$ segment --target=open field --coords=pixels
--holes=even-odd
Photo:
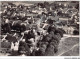
[[[67,35],[63,38],[62,39],[60,42],[58,49],[58,53],[55,54],[55,56],[79,56],[79,37],[77,36],[67,37],[71,35]]]

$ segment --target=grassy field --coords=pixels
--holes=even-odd
[[[68,37],[66,38],[61,40],[58,48],[58,52],[54,55],[57,56],[79,56],[79,37]]]

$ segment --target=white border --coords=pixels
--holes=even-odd
[[[1,55],[0,59],[4,59],[2,58],[7,59],[7,58],[10,59],[26,59],[24,58],[29,59],[65,59],[63,58],[72,59],[80,59],[80,56],[22,56],[24,57],[20,56],[4,56],[6,57],[2,56]]]
[[[79,2],[79,23],[80,21],[80,0]],[[79,57],[80,55],[80,36],[79,38]],[[79,37],[80,35],[80,23],[79,25]]]
[[[80,0],[0,0],[1,1],[80,1]]]

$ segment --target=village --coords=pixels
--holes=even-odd
[[[64,2],[57,1],[51,2],[53,1],[49,2],[46,1],[42,2],[23,2],[25,1],[21,2],[17,2],[19,1],[15,2],[14,1],[12,2],[7,2],[5,1],[1,2],[1,9],[0,13],[1,17],[1,33],[0,37],[1,37],[0,43],[1,41],[0,48],[0,55],[13,56],[24,56],[22,55],[29,56],[59,56],[57,55],[62,56],[64,55],[65,57],[67,54],[65,53],[64,53],[66,50],[66,48],[68,52],[69,50],[73,49],[69,47],[74,47],[72,46],[77,45],[77,50],[75,51],[78,51],[79,47],[78,45],[79,41],[79,23],[80,25],[79,18],[79,3],[77,0],[76,2],[72,1],[62,1]],[[77,54],[75,54],[72,52],[71,52],[73,57],[73,55],[77,55],[78,57],[79,53],[78,52],[74,52]],[[70,46],[65,47],[67,44]],[[67,52],[68,54],[68,55],[72,55],[69,53]],[[70,41],[67,41],[68,40]],[[65,44],[66,42],[66,45]]]

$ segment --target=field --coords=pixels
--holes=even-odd
[[[75,36],[70,37],[66,36],[62,38],[59,45],[58,49],[58,53],[55,54],[55,56],[79,56],[79,37]]]

